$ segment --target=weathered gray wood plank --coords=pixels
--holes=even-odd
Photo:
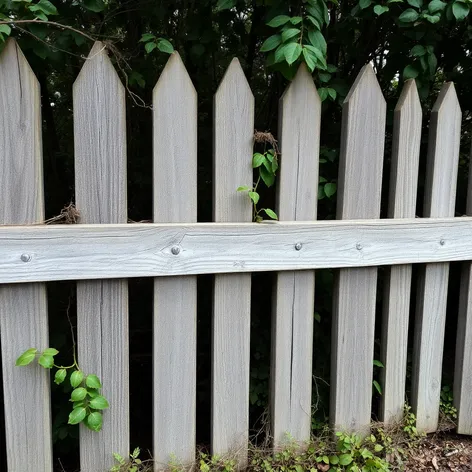
[[[413,359],[412,388],[412,406],[417,418],[417,428],[426,432],[434,432],[437,428],[438,422],[446,309],[449,263],[428,265],[419,280]],[[424,208],[424,217],[445,217],[454,215],[461,127],[461,112],[453,83],[446,83],[442,89],[431,113]]]
[[[0,283],[20,283],[41,281],[173,276],[203,274],[235,273],[357,267],[472,260],[472,217],[462,218],[367,220],[301,222],[283,222],[272,224],[243,223],[151,224],[115,225],[0,226]],[[23,263],[20,258],[26,250],[31,256],[30,263]],[[177,244],[181,247],[179,254],[173,255],[172,248]],[[302,249],[298,252],[295,247],[297,242],[302,242]]]
[[[74,115],[76,205],[81,214],[81,222],[90,224],[123,223],[127,221],[126,177],[126,138],[124,89],[102,43],[96,41],[73,87]],[[121,279],[77,282],[77,312],[78,356],[79,364],[86,373],[96,373],[103,383],[102,393],[109,399],[110,409],[104,413],[103,428],[97,441],[97,434],[81,426],[80,432],[80,449],[81,471],[88,472],[108,469],[114,462],[112,453],[129,454],[129,385],[128,324],[128,293],[127,282]]]
[[[162,469],[172,461],[183,464],[192,464],[195,458],[196,398],[196,331],[197,285],[196,276],[156,279],[154,285],[154,407],[154,457],[156,470]],[[170,58],[154,90],[153,100],[154,158],[154,221],[167,223],[178,222],[197,222],[197,95],[180,56],[175,52]]]
[[[214,290],[212,364],[212,403],[211,436],[212,452],[219,455],[234,454],[240,466],[244,466],[247,460],[247,452],[249,420],[249,376],[250,314],[251,275],[247,274],[215,275]],[[236,191],[238,187],[244,185],[251,186],[253,177],[252,162],[254,119],[254,99],[238,59],[233,59],[216,93],[214,100],[214,220],[218,222],[249,222],[252,218],[252,205],[246,196]]]
[[[462,270],[459,307],[454,380],[454,404],[458,411],[457,426],[457,432],[460,434],[472,434],[472,396],[470,393],[472,390],[472,319],[472,264],[469,262],[464,262]],[[469,168],[469,177],[466,214],[472,215],[472,170]]]
[[[272,434],[276,448],[289,440],[301,443],[309,440],[311,429],[311,405],[314,293],[314,272],[310,271],[277,273],[276,277],[275,300],[272,325],[271,408]],[[318,190],[315,184],[318,180],[321,102],[311,76],[303,64],[293,81],[280,100],[279,125],[281,137],[281,168],[278,180],[278,194],[277,213],[280,221],[316,220]]]
[[[5,428],[8,470],[14,472],[52,472],[52,446],[49,373],[35,363],[27,367],[15,367],[16,358],[27,349],[34,347],[42,350],[48,347],[48,324],[46,288],[44,284],[28,284],[20,286],[0,285],[0,330],[4,391]],[[0,167],[0,224],[28,224],[44,220],[44,201],[42,155],[40,89],[38,82],[21,51],[14,40],[9,40],[0,58]]]
[[[411,277],[412,266],[392,266],[387,277],[384,296],[381,350],[381,357],[384,367],[381,371],[382,398],[380,412],[381,420],[387,423],[398,422],[403,418],[404,409],[407,359],[408,327],[410,311]],[[422,111],[415,81],[410,80],[406,82],[394,112],[394,120],[389,204],[389,218],[414,218],[416,207],[422,115]]]
[[[330,420],[335,429],[363,433],[368,432],[371,416],[371,408],[375,311],[377,274],[377,268],[340,270],[336,284],[336,293],[334,302],[331,383]],[[371,65],[366,65],[360,72],[343,105],[343,118],[341,144],[337,217],[343,219],[378,218],[380,213],[380,205],[384,144],[386,104]],[[363,250],[362,242],[358,241],[357,246],[359,252]]]

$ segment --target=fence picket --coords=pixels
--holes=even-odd
[[[0,285],[0,330],[4,392],[4,405],[8,470],[16,472],[52,472],[52,446],[49,373],[35,364],[24,368],[15,367],[16,358],[27,349],[34,347],[42,350],[48,347],[48,323],[46,287],[44,283],[18,285]],[[14,40],[9,40],[0,58],[0,149],[0,224],[31,224],[44,220],[44,195],[43,184],[40,91],[39,83],[20,49]],[[25,258],[34,257],[25,253]]]
[[[73,87],[75,154],[75,182],[77,207],[81,214],[81,222],[90,224],[117,223],[127,223],[126,172],[126,137],[124,88],[108,56],[103,43],[96,41]],[[125,280],[78,281],[77,286],[77,312],[78,358],[81,368],[87,373],[96,373],[103,383],[103,393],[110,401],[110,409],[104,413],[103,427],[98,441],[95,433],[82,426],[80,432],[80,449],[81,471],[94,472],[98,470],[107,470],[114,462],[112,453],[129,454],[129,374],[128,335],[128,286]]]
[[[314,271],[277,273],[273,319],[271,382],[271,413],[272,431],[275,447],[289,440],[301,443],[310,439],[311,423],[312,347],[313,343],[314,287],[315,275]],[[278,180],[278,194],[277,213],[280,221],[315,220],[317,215],[319,151],[321,102],[311,76],[303,64],[299,70],[295,78],[280,100],[281,168]]]
[[[472,372],[472,333],[471,329],[472,317],[472,264],[464,261],[462,270],[458,319],[456,350],[453,397],[454,399],[454,405],[457,409],[457,433],[472,435],[472,397],[470,393],[472,390],[472,377],[469,372]],[[469,168],[469,173],[467,203],[466,214],[472,215],[472,168]]]
[[[227,274],[215,276],[214,289],[212,356],[212,452],[219,455],[231,454],[236,456],[241,467],[247,461],[247,449],[249,421],[249,371],[251,274]],[[254,99],[238,59],[233,59],[216,93],[214,100],[214,218],[215,222],[248,222],[252,220],[252,206],[247,196],[237,192],[237,188],[244,185],[251,186],[253,181],[252,159],[254,122]]]
[[[196,334],[197,280],[195,276],[182,277],[156,278],[154,284],[154,349],[153,353],[154,373],[154,451],[155,469],[165,468],[171,460],[183,464],[193,463],[195,457],[196,383]],[[197,222],[197,95],[180,56],[175,52],[169,60],[154,90],[153,98],[154,138],[154,221],[166,223],[185,222]],[[176,240],[175,247],[184,251]]]
[[[424,432],[433,432],[437,429],[439,410],[443,350],[445,327],[449,263],[427,264],[419,280],[413,359],[412,392],[412,406],[417,418],[417,427]],[[461,127],[461,112],[453,83],[446,83],[442,88],[431,114],[426,179],[425,188],[424,217],[454,216]],[[446,240],[440,240],[439,245],[449,244]]]
[[[407,358],[408,328],[409,321],[412,265],[399,265],[391,267],[387,277],[384,298],[381,352],[381,357],[384,367],[381,371],[381,379],[382,391],[380,415],[382,421],[388,423],[401,421],[404,411]],[[421,135],[422,112],[416,85],[414,80],[408,80],[405,85],[394,112],[394,122],[389,204],[389,218],[415,218]]]
[[[364,433],[368,431],[371,417],[374,333],[377,272],[376,268],[340,269],[336,282],[333,318],[333,344],[330,413],[330,420],[336,429]],[[337,217],[343,219],[378,218],[380,213],[380,205],[384,144],[386,104],[371,65],[366,65],[360,72],[344,103],[343,108]],[[358,251],[364,250],[360,241],[357,246]]]

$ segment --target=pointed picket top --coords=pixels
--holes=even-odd
[[[308,71],[306,65],[301,64],[294,79],[284,92],[279,103],[279,132],[283,159],[280,163],[281,167],[280,171],[277,210],[278,215],[281,220],[311,220],[316,219],[318,196],[318,188],[311,183],[318,180],[321,109],[321,100],[311,75]]]
[[[390,187],[389,217],[400,218],[411,218],[415,217],[416,205],[419,159],[422,124],[422,110],[415,80],[410,79],[406,81],[394,111],[394,123],[392,149],[392,161]]]
[[[368,95],[370,99],[378,100],[384,102],[385,100],[372,65],[368,63],[361,69],[356,78],[343,103],[344,105],[355,100],[357,95],[364,95],[363,99],[366,99]]]
[[[180,55],[176,50],[170,56],[155,86],[153,90],[154,98],[162,87],[169,87],[169,82],[172,84],[175,80],[178,84],[179,88],[184,88],[184,90],[187,94],[190,90],[196,95],[196,91]]]
[[[236,222],[252,222],[252,206],[246,197],[235,190],[240,186],[252,186],[253,177],[252,161],[253,145],[254,121],[254,98],[239,61],[236,57],[230,64],[224,76],[214,97],[214,215],[217,222],[231,221]]]
[[[33,223],[44,220],[43,195],[42,160],[41,118],[41,100],[39,83],[21,50],[13,38],[7,41],[5,48],[0,57],[0,108],[2,112],[0,120],[0,140],[2,144],[0,151],[0,197],[0,221],[6,224]],[[34,182],[33,187],[34,199],[31,195],[32,191],[23,184],[29,181]]]
[[[427,167],[425,189],[425,196],[424,217],[443,217],[454,216],[455,200],[456,191],[462,114],[453,82],[449,82],[444,84],[434,105],[431,114]]]
[[[167,223],[174,222],[196,222],[197,210],[197,94],[192,82],[179,54],[175,51],[169,59],[153,91],[153,116],[154,184],[153,188],[154,196],[154,221]],[[179,189],[180,194],[177,200],[175,196],[175,189]]]
[[[360,71],[343,104],[342,134],[341,141],[338,207],[338,218],[379,218],[385,133],[386,103],[371,64],[367,64]],[[364,183],[359,189],[359,182]]]
[[[108,80],[112,80],[114,85],[118,88],[124,89],[123,85],[109,57],[106,46],[102,41],[96,41],[93,46],[73,85],[74,88],[83,82],[90,82],[95,80],[94,77],[98,74],[108,74]]]
[[[248,82],[238,58],[233,58],[224,75],[220,83],[215,95],[216,100],[221,94],[227,93],[236,88],[244,88],[248,97],[254,98]]]

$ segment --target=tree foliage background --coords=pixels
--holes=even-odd
[[[127,109],[129,217],[136,221],[150,219],[152,214],[151,93],[169,54],[174,50],[180,53],[199,95],[199,221],[211,221],[212,129],[212,99],[222,75],[234,56],[239,58],[256,99],[256,128],[277,135],[278,99],[302,62],[309,68],[323,100],[320,197],[319,218],[334,218],[335,197],[332,184],[336,184],[342,102],[362,66],[372,61],[389,107],[384,188],[388,190],[388,174],[392,112],[405,79],[416,78],[425,113],[418,206],[418,216],[422,214],[422,188],[424,177],[424,157],[429,111],[443,81],[454,81],[463,113],[463,135],[457,213],[464,214],[472,102],[472,49],[471,0],[95,0],[0,0],[0,38],[3,43],[11,35],[19,42],[41,84],[47,216],[52,216],[74,198],[73,177],[72,84],[96,38],[104,42],[127,89]],[[149,281],[131,281],[131,352],[133,444],[151,448],[151,417],[142,405],[151,405],[152,287]],[[251,359],[251,420],[255,429],[267,404],[269,375],[271,274],[254,275]],[[313,426],[324,421],[328,408],[328,397],[332,275],[331,271],[321,271],[317,277],[316,304],[314,404],[317,408]],[[209,438],[209,402],[211,306],[211,276],[199,279],[198,438],[204,444]],[[67,346],[67,320],[63,313],[74,306],[74,288],[69,284],[51,284],[49,288],[51,316],[54,320],[51,337],[57,347]],[[54,411],[54,428],[57,454],[65,454],[76,440],[77,432],[66,427],[61,411]],[[448,337],[455,338],[454,324],[448,325]],[[272,188],[264,197],[273,202]]]

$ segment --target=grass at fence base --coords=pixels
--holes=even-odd
[[[250,446],[247,471],[260,472],[290,471],[297,472],[344,472],[404,471],[408,459],[414,455],[418,447],[426,440],[426,436],[418,433],[415,427],[416,418],[407,406],[404,421],[400,424],[387,426],[380,423],[372,424],[372,434],[363,439],[354,434],[332,433],[326,425],[309,443],[301,447],[287,439],[287,446],[275,452],[271,448]],[[230,456],[223,458],[211,456],[203,451],[199,451],[196,463],[185,467],[175,463],[166,468],[170,472],[198,471],[203,472],[237,472],[236,461]],[[153,461],[145,461],[137,463],[132,459],[120,467],[114,468],[115,472],[153,472]],[[453,423],[444,423],[445,426],[454,427]]]

